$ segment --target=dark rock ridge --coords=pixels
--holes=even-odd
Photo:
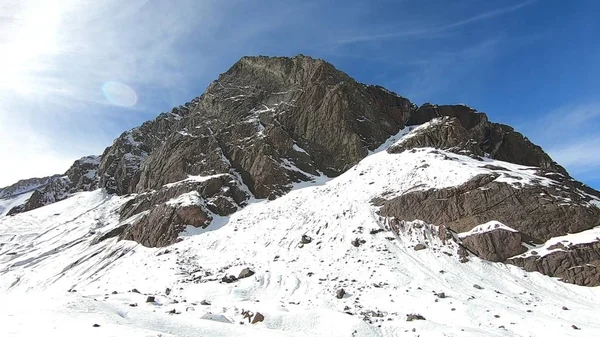
[[[538,271],[547,275],[559,277],[564,281],[581,285],[598,285],[597,267],[600,262],[600,246],[596,243],[578,245],[541,257],[533,256],[526,258],[519,258],[529,245],[542,243],[551,238],[567,234],[580,232],[600,225],[600,208],[592,205],[592,196],[578,189],[579,183],[571,184],[565,179],[560,183],[545,185],[541,183],[515,185],[497,181],[499,174],[481,174],[463,184],[455,187],[410,192],[388,200],[380,199],[374,200],[375,204],[381,206],[379,215],[405,221],[420,220],[428,223],[440,225],[456,233],[467,232],[479,225],[496,220],[516,231],[499,228],[469,235],[459,240],[460,244],[474,254],[486,260],[514,264],[530,271]]]
[[[538,146],[532,143],[525,137],[509,126],[488,121],[487,115],[464,105],[441,105],[423,104],[412,116],[406,125],[419,125],[430,121],[436,117],[435,126],[423,128],[415,135],[395,146],[388,148],[389,153],[399,153],[407,149],[418,147],[433,147],[463,154],[469,154],[482,157],[484,156],[504,161],[527,166],[533,166],[568,176],[566,170],[555,162]]]

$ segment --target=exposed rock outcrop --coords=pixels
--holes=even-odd
[[[500,262],[504,261],[508,258],[525,252],[527,249],[523,244],[523,239],[522,234],[516,231],[511,231],[499,228],[491,231],[475,234],[462,238],[462,244],[468,248],[471,252],[484,259],[495,262]]]
[[[126,229],[120,237],[129,240],[133,240],[149,247],[163,247],[174,243],[178,241],[180,232],[184,230],[187,226],[192,226],[198,228],[204,228],[210,224],[212,217],[201,207],[193,205],[170,205],[165,203],[154,207],[149,213],[145,214]]]
[[[538,146],[532,143],[525,137],[507,125],[489,122],[486,115],[464,105],[441,105],[423,104],[412,116],[406,125],[419,125],[440,118],[427,128],[422,128],[420,132],[388,150],[391,153],[399,153],[407,149],[418,147],[434,147],[458,153],[466,153],[479,156],[484,156],[521,165],[538,167],[548,171],[556,172],[568,177],[566,170],[555,162]]]
[[[588,243],[557,247],[554,251],[542,256],[515,257],[507,260],[506,262],[523,268],[528,271],[537,272],[547,275],[560,278],[562,281],[579,285],[588,286],[600,286],[600,238],[595,241]]]
[[[121,239],[133,240],[150,247],[160,247],[169,245],[177,242],[179,233],[188,226],[199,228],[206,228],[216,216],[225,216],[231,214],[244,205],[246,201],[250,196],[245,192],[237,178],[228,174],[221,174],[208,177],[198,177],[172,184],[167,184],[157,191],[140,194],[125,204],[121,209],[121,220],[132,219],[127,227],[120,235]]]
[[[476,176],[464,184],[455,187],[409,192],[387,201],[379,201],[381,215],[409,221],[417,219],[433,224],[444,225],[457,232],[466,232],[478,225],[495,220],[519,231],[537,242],[544,242],[553,237],[582,231],[600,225],[600,208],[589,205],[591,197],[574,188],[562,185],[522,184],[518,187],[504,182],[495,181],[499,176],[495,174],[485,174]]]
[[[68,169],[64,175],[68,177],[70,184],[69,192],[82,191],[90,191],[98,188],[99,178],[97,172],[100,164],[101,158],[100,156],[87,156],[75,161],[73,165]]]

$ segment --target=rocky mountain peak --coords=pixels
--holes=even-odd
[[[391,221],[422,221],[444,227],[456,233],[468,231],[482,224],[497,221],[515,232],[500,230],[475,234],[464,240],[464,247],[480,257],[496,261],[509,260],[523,251],[522,244],[540,243],[567,233],[586,231],[599,225],[600,209],[592,206],[600,201],[600,193],[574,180],[538,146],[509,126],[491,122],[486,114],[465,105],[440,105],[428,103],[417,106],[405,98],[380,86],[361,84],[326,61],[302,55],[291,57],[248,56],[242,58],[210,84],[202,95],[122,134],[100,155],[79,159],[64,175],[54,177],[38,187],[28,202],[11,210],[11,214],[27,211],[69,197],[72,193],[100,188],[128,199],[119,212],[123,224],[100,239],[113,236],[136,241],[148,246],[164,246],[179,242],[179,233],[189,228],[205,228],[215,221],[241,210],[253,199],[274,199],[285,195],[300,183],[310,184],[320,178],[334,178],[349,170],[384,143],[396,139],[386,150],[392,157],[433,148],[429,155],[439,161],[455,161],[469,158],[472,171],[479,173],[453,186],[426,189],[417,185],[398,195],[382,195],[372,199],[379,215]],[[429,163],[414,167],[413,176],[419,176]],[[595,278],[569,276],[591,285]],[[539,267],[544,262],[526,260],[523,265]]]
[[[275,86],[285,84],[305,85],[309,83],[323,83],[336,84],[343,81],[354,81],[351,77],[335,68],[332,64],[322,60],[300,54],[292,57],[247,56],[242,58],[231,67],[219,80],[222,81],[224,76],[242,78],[248,76],[269,76],[271,80],[269,84]]]

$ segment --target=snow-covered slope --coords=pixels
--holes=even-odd
[[[517,177],[521,183],[540,179],[531,168],[490,160],[484,162],[440,150],[425,148],[394,154],[377,150],[338,178],[302,185],[275,201],[254,200],[250,205],[228,217],[218,217],[205,231],[187,230],[182,241],[167,248],[146,248],[133,242],[116,240],[105,235],[119,226],[118,209],[128,198],[107,195],[101,190],[78,193],[66,200],[26,213],[0,219],[0,293],[0,335],[25,336],[51,331],[51,335],[144,336],[556,336],[600,336],[597,313],[600,308],[600,289],[573,286],[536,273],[528,273],[516,267],[483,261],[473,257],[469,263],[459,263],[454,242],[440,240],[437,227],[417,221],[401,224],[399,234],[389,231],[390,219],[381,218],[372,202],[377,197],[389,197],[417,189],[440,188],[461,184],[479,174],[491,172],[485,164],[503,167],[498,180],[510,183]],[[225,275],[237,276],[243,268],[253,269],[254,275],[230,283],[220,282]],[[262,313],[264,322],[250,325],[242,314],[243,309]],[[421,314],[426,320],[406,321],[409,314]],[[155,296],[155,302],[146,303],[147,296]],[[425,245],[425,249],[415,250],[417,244]]]

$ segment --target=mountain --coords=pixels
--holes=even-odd
[[[383,87],[360,84],[325,61],[299,55],[295,57],[244,57],[211,83],[204,94],[121,135],[101,155],[81,158],[64,174],[15,185],[1,190],[12,203],[22,202],[0,220],[0,287],[17,309],[10,324],[0,328],[5,334],[26,335],[38,327],[25,327],[31,307],[49,318],[46,328],[125,335],[154,335],[393,336],[397,335],[466,336],[596,335],[600,330],[594,314],[599,307],[600,263],[600,193],[577,181],[541,149],[511,127],[489,121],[487,115],[464,105],[417,105]],[[31,192],[26,202],[11,191]],[[77,317],[76,326],[54,324]]]
[[[63,175],[55,175],[47,177],[22,180],[10,186],[0,189],[0,212],[4,215],[13,215],[19,213],[26,212],[67,198],[72,194],[76,192],[95,190],[98,186],[98,180],[97,171],[100,161],[100,157],[96,156],[86,156],[75,161],[71,167]]]

